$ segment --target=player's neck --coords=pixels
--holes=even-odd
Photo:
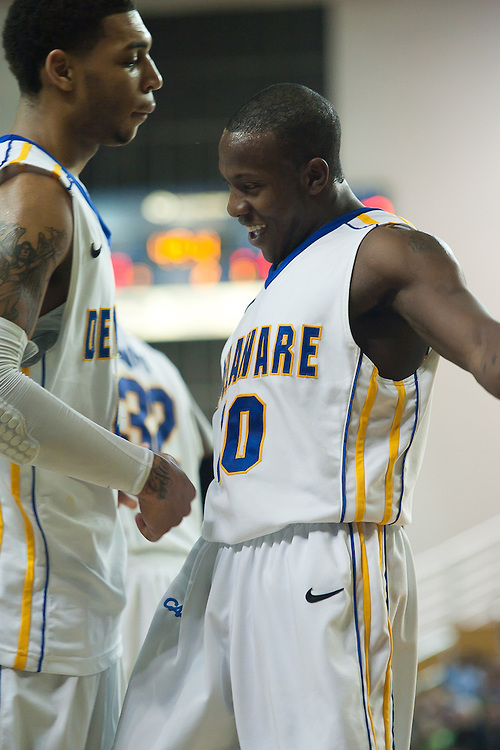
[[[10,132],[33,141],[44,149],[68,170],[78,176],[86,164],[94,154],[98,147],[90,148],[88,144],[84,146],[78,143],[73,133],[67,126],[64,119],[58,111],[44,106],[38,100],[27,97],[21,97],[15,119]]]
[[[341,183],[335,183],[333,194],[333,212],[334,218],[339,218],[363,206],[363,205],[352,191],[346,180]]]

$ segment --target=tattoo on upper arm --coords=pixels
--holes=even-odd
[[[66,232],[52,227],[46,227],[44,232],[39,232],[36,247],[23,237],[26,233],[27,229],[0,221],[0,315],[14,322],[19,316],[19,304],[24,301],[23,312],[28,312],[30,317],[26,325],[29,330],[35,325],[39,310],[43,289],[66,249]]]
[[[483,375],[487,375],[488,369],[492,368],[497,369],[496,365],[498,357],[497,354],[492,354],[489,362],[484,362],[483,364],[482,371]],[[496,378],[500,380],[500,373],[496,374]]]
[[[428,235],[421,237],[417,234],[414,234],[408,238],[408,244],[412,251],[416,253],[433,253],[446,256],[447,253],[444,247],[434,238]]]

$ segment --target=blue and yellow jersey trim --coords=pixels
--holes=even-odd
[[[35,526],[23,502],[23,497],[21,483],[21,467],[13,462],[10,466],[10,487],[11,493],[24,525],[25,547],[25,569],[19,615],[19,627],[17,647],[13,665],[14,669],[25,670],[30,651],[31,633],[33,625],[33,613],[35,589],[35,572],[37,552],[37,529],[39,533],[45,559],[45,580],[43,592],[40,651],[38,657],[38,668],[40,672],[44,656],[45,627],[49,570],[48,550],[44,532],[39,519],[36,502],[36,467],[28,467],[31,471],[31,505]],[[29,376],[29,369],[22,369],[23,374]]]
[[[11,491],[24,523],[26,547],[26,569],[23,588],[17,654],[13,665],[14,669],[23,670],[26,665],[28,654],[30,637],[35,561],[35,538],[32,524],[22,504],[20,488],[20,466],[11,463]]]
[[[288,264],[308,247],[321,238],[342,226],[345,225],[352,229],[364,229],[378,225],[399,225],[403,224],[408,226],[414,228],[412,224],[406,220],[396,215],[389,214],[381,209],[373,208],[359,208],[328,223],[320,228],[309,237],[294,250],[277,266],[273,265],[270,269],[264,285],[266,289]]]
[[[405,225],[411,228],[416,228],[408,220],[396,215],[389,214],[381,209],[375,209],[363,210],[351,219],[345,222],[351,229],[366,229],[366,227],[381,225],[389,226],[400,225]]]
[[[385,398],[391,400],[384,403],[384,413],[393,414],[388,417],[390,424],[382,428],[387,430],[385,439],[386,449],[385,458],[380,451],[381,439],[379,432],[381,428],[376,418],[377,398],[379,390],[379,375],[377,367],[370,363],[360,350],[352,385],[343,436],[341,485],[342,503],[340,522],[359,522],[368,521],[384,525],[397,522],[400,516],[404,497],[405,485],[404,476],[407,456],[414,439],[419,419],[419,389],[418,376],[416,372],[407,381],[385,381],[390,391],[390,397],[385,394]],[[383,488],[373,489],[373,484],[366,480],[368,456],[372,448],[370,429],[373,421],[377,434],[374,444],[377,450],[376,469],[384,471]],[[367,385],[359,386],[362,363],[366,364],[363,378],[367,378],[366,369],[371,370]],[[403,419],[413,414],[410,427],[406,424],[403,432]],[[366,498],[367,484],[371,487],[372,497]],[[357,409],[353,408],[355,398],[359,399]]]
[[[371,750],[392,750],[394,733],[392,664],[393,652],[393,639],[389,608],[389,593],[387,589],[386,550],[386,529],[379,525],[377,529],[378,555],[378,571],[374,565],[373,554],[371,564],[368,558],[364,524],[349,523],[352,564],[353,601],[357,651],[368,745]],[[386,661],[384,670],[383,705],[382,709],[384,737],[377,736],[377,730],[373,717],[370,655],[372,651],[370,647],[370,640],[372,632],[372,585],[378,588],[378,581],[385,581],[385,612],[387,631],[387,642],[385,646]]]
[[[0,169],[8,165],[16,164],[28,166],[42,170],[51,174],[60,181],[67,190],[71,192],[74,187],[78,189],[95,214],[99,222],[109,244],[111,235],[110,231],[104,222],[84,185],[48,152],[32,140],[11,134],[0,137],[0,146],[5,143],[5,154],[0,164]]]

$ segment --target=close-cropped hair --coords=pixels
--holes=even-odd
[[[109,15],[136,10],[133,0],[14,0],[9,7],[3,30],[3,45],[7,62],[23,94],[37,95],[42,87],[40,74],[48,54],[55,49],[76,52],[90,51],[102,36],[102,20]]]
[[[333,179],[340,182],[344,179],[340,162],[340,154],[341,128],[338,114],[330,102],[322,96],[308,87],[291,83],[279,83],[265,88],[249,100],[229,119],[225,129],[230,132],[240,132],[259,135],[270,132],[274,135],[283,154],[299,167],[316,157],[320,157],[328,163]]]

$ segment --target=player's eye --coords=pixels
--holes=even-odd
[[[129,59],[125,61],[124,62],[124,67],[128,68],[132,68],[136,66],[139,61],[138,57],[134,57],[133,59]]]

